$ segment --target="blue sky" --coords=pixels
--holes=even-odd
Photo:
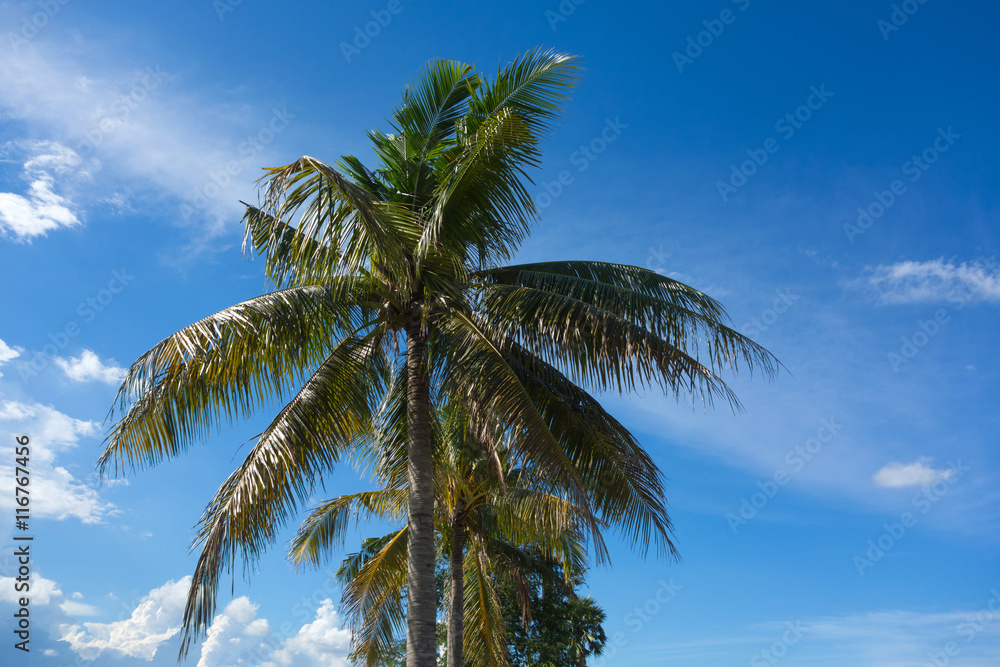
[[[487,72],[538,45],[582,55],[587,71],[533,186],[542,216],[520,259],[588,258],[647,266],[721,298],[737,326],[773,351],[788,369],[774,382],[742,375],[732,380],[746,410],[736,414],[659,396],[605,397],[614,411],[641,439],[665,472],[682,563],[640,559],[622,542],[613,547],[613,568],[591,570],[588,589],[607,612],[608,650],[594,665],[737,665],[980,666],[1000,663],[1000,457],[997,453],[997,330],[1000,325],[1000,193],[997,5],[983,2],[857,2],[787,5],[746,0],[677,3],[505,2],[245,3],[229,0],[159,3],[0,2],[0,272],[4,315],[0,323],[0,507],[4,512],[0,589],[3,663],[42,665],[173,665],[185,585],[195,561],[187,549],[202,509],[267,415],[219,433],[177,460],[107,486],[92,476],[121,369],[160,339],[199,318],[266,290],[261,264],[241,255],[240,199],[252,200],[259,171],[308,154],[329,161],[350,153],[370,161],[364,133],[387,117],[405,83],[433,56],[464,60]],[[202,666],[344,664],[349,638],[337,613],[339,593],[326,572],[292,572],[278,543],[249,579],[224,588],[211,637],[187,661]],[[30,657],[13,649],[14,563],[13,437],[32,437],[32,628]],[[345,467],[328,484],[330,494],[364,488],[357,472]]]

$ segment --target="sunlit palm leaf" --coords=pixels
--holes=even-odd
[[[351,624],[353,634],[351,659],[362,665],[375,665],[391,653],[394,640],[405,626],[405,614],[403,600],[406,582],[407,558],[407,527],[380,539],[367,541],[363,551],[350,557],[338,571],[338,577],[345,586],[342,611]]]
[[[98,463],[99,472],[106,475],[113,464],[115,473],[128,466],[148,467],[180,452],[193,441],[207,435],[213,427],[231,424],[292,391],[330,353],[330,343],[374,314],[370,293],[358,281],[337,281],[327,285],[294,288],[260,296],[214,314],[174,334],[140,357],[128,370],[116,398],[117,410],[125,412],[109,433],[107,446]]]
[[[308,563],[319,566],[334,548],[342,548],[351,521],[359,519],[362,514],[368,519],[398,521],[406,519],[406,489],[382,489],[341,496],[327,501],[314,508],[300,526],[289,547],[289,559],[295,564]]]
[[[578,470],[590,497],[593,510],[608,525],[617,530],[640,550],[645,551],[651,542],[656,542],[658,554],[676,557],[676,549],[672,540],[672,525],[667,513],[662,473],[630,432],[602,407],[598,401],[570,381],[555,368],[530,354],[519,346],[512,346],[506,356],[566,453]]]
[[[469,542],[464,568],[465,578],[465,618],[463,642],[466,662],[477,667],[503,667],[509,664],[507,657],[506,632],[497,594],[493,582],[493,573],[491,561],[485,544],[476,536],[471,536]]]
[[[375,333],[362,338],[349,337],[339,344],[316,372],[259,437],[243,463],[223,484],[205,511],[194,546],[201,548],[183,617],[182,654],[186,653],[199,633],[208,627],[214,615],[216,594],[222,571],[231,568],[239,553],[244,563],[253,563],[273,541],[279,529],[307,498],[324,471],[331,469],[361,439],[369,437],[374,410],[384,372],[384,364]]]

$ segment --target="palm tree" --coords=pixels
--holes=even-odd
[[[125,375],[112,415],[117,417],[99,471],[151,465],[179,453],[218,424],[235,422],[278,399],[288,401],[206,508],[195,543],[201,550],[184,614],[183,655],[212,619],[219,579],[238,557],[252,564],[331,467],[371,441],[374,419],[386,391],[385,378],[401,368],[406,375],[407,499],[407,667],[426,667],[435,663],[434,506],[431,400],[459,402],[472,415],[486,415],[516,442],[517,454],[568,493],[600,549],[597,510],[626,512],[610,492],[587,495],[586,487],[606,488],[622,471],[573,464],[576,444],[554,432],[536,388],[550,384],[567,404],[547,406],[568,419],[595,402],[583,388],[627,391],[647,384],[710,401],[718,394],[737,406],[738,401],[715,370],[743,365],[773,375],[777,362],[762,348],[730,328],[722,305],[692,288],[637,267],[577,261],[502,267],[527,234],[537,211],[526,188],[527,170],[540,164],[540,143],[560,113],[580,70],[573,57],[534,50],[501,69],[491,82],[460,62],[432,61],[392,115],[392,133],[369,132],[380,167],[371,171],[352,155],[331,166],[308,156],[268,172],[262,207],[246,207],[247,245],[265,254],[267,274],[278,290],[219,312],[171,335],[137,360]],[[639,511],[624,518],[652,535],[660,517]],[[489,431],[479,422],[477,437],[489,444]]]
[[[605,612],[597,606],[592,598],[588,596],[583,598],[577,597],[570,600],[572,631],[572,640],[567,653],[574,659],[579,667],[586,667],[587,655],[600,655],[606,642],[606,637],[601,627],[606,618]]]
[[[435,476],[437,553],[449,562],[447,581],[447,666],[495,666],[507,664],[505,634],[494,578],[514,579],[520,591],[526,591],[526,571],[536,557],[521,550],[531,544],[533,551],[567,563],[568,568],[579,569],[585,554],[585,536],[578,509],[557,493],[530,468],[517,467],[512,448],[506,445],[492,452],[473,436],[467,415],[453,405],[434,411],[432,429],[435,436]],[[339,574],[345,588],[342,612],[351,620],[355,638],[354,659],[365,665],[382,664],[395,647],[395,638],[405,617],[402,604],[406,581],[406,527],[384,537],[366,541],[363,550],[346,558]],[[389,429],[382,434],[390,441],[376,445],[377,475],[387,488],[337,497],[318,506],[309,514],[289,548],[293,563],[320,565],[334,547],[342,544],[350,519],[400,520],[406,517],[406,446],[400,446],[400,429]],[[528,614],[528,598],[522,598],[522,609]],[[466,631],[465,615],[474,620]]]

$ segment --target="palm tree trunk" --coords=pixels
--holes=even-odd
[[[447,639],[447,667],[463,667],[464,607],[464,557],[465,533],[464,500],[459,500],[456,506],[452,527],[450,571],[450,597]]]
[[[425,356],[426,337],[417,314],[406,327],[407,341],[407,394],[409,534],[408,538],[407,597],[407,667],[436,667],[436,592],[434,572],[435,558],[433,513],[434,509],[433,458],[430,424],[430,398]]]

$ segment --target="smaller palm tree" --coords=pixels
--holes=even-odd
[[[507,666],[505,626],[495,581],[512,580],[518,590],[526,592],[522,600],[523,614],[529,615],[526,572],[532,570],[534,557],[520,548],[523,544],[567,563],[567,567],[580,567],[586,554],[584,527],[579,509],[563,497],[549,492],[530,468],[516,466],[506,445],[492,452],[472,434],[467,416],[453,405],[438,411],[435,420],[435,475],[437,552],[440,560],[449,561],[445,587],[447,598],[447,666],[456,667],[463,665]],[[365,665],[383,664],[396,647],[395,637],[405,626],[403,602],[406,583],[407,531],[405,527],[383,537],[366,540],[361,551],[346,557],[337,575],[345,586],[343,612],[353,625],[355,642],[352,658]],[[290,557],[296,564],[318,564],[342,540],[352,517],[402,521],[406,518],[405,447],[394,447],[383,441],[379,449],[379,475],[389,484],[383,489],[337,497],[316,507],[303,523],[290,548]]]
[[[571,642],[568,648],[569,655],[579,667],[586,667],[586,660],[589,655],[600,655],[606,642],[606,636],[603,630],[602,625],[606,618],[605,612],[594,602],[593,598],[588,596],[583,598],[577,597],[569,600],[571,627]]]

